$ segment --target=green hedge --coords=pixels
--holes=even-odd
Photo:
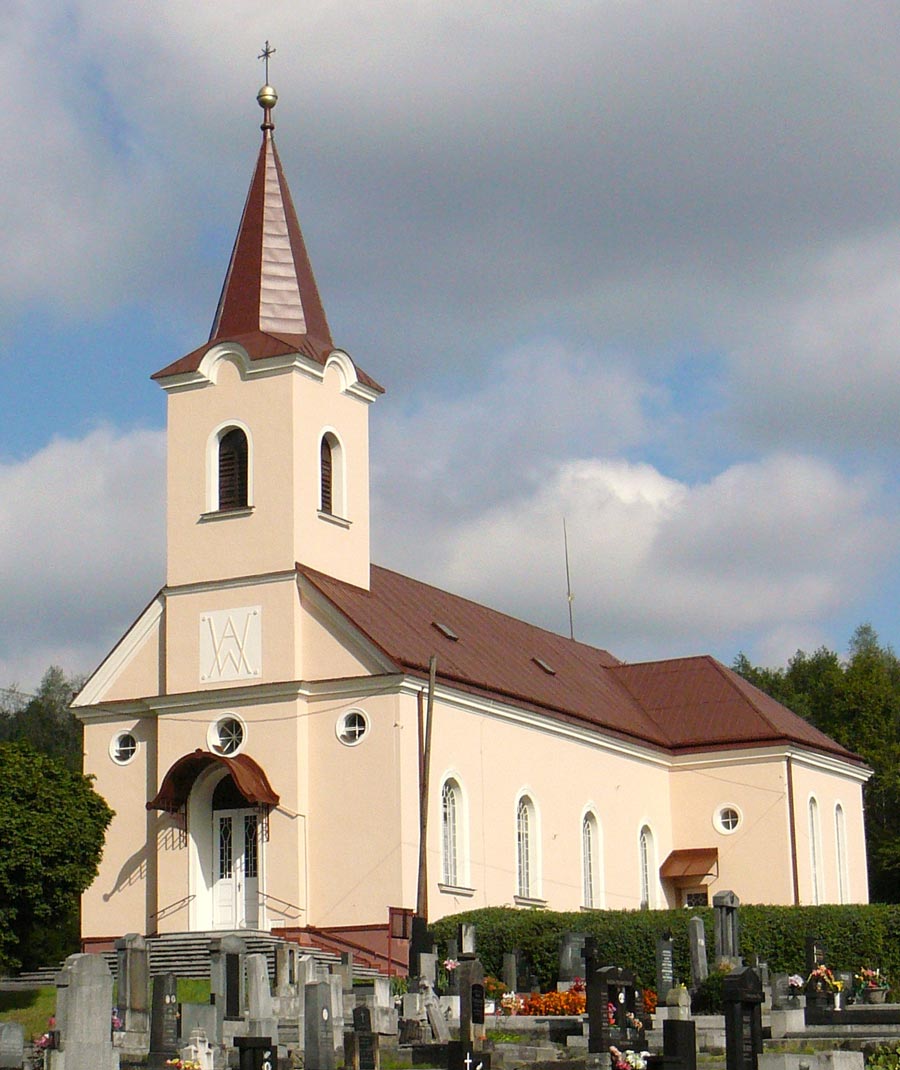
[[[593,934],[607,963],[631,968],[645,987],[655,987],[655,948],[657,938],[667,931],[673,936],[676,979],[690,984],[689,918],[696,915],[703,919],[710,967],[714,966],[713,908],[654,911],[602,911],[561,913],[498,907],[471,911],[443,918],[432,926],[441,957],[445,956],[448,938],[455,937],[458,923],[471,922],[476,926],[476,945],[487,974],[501,975],[503,953],[516,950],[527,958],[545,990],[556,984],[560,935],[568,930]],[[856,970],[863,966],[882,968],[900,989],[900,904],[873,904],[846,906],[790,907],[750,905],[740,907],[741,951],[746,960],[757,954],[774,972],[804,972],[806,935],[813,935],[827,947],[827,964],[834,970]]]

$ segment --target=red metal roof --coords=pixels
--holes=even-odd
[[[426,677],[431,654],[437,655],[437,679],[463,690],[520,704],[559,720],[609,732],[669,751],[733,748],[776,743],[797,743],[862,765],[861,760],[709,656],[627,665],[606,651],[564,637],[392,571],[372,565],[369,591],[359,588],[298,564],[298,573],[358,628],[400,670]]]

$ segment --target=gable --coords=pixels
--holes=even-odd
[[[119,701],[157,695],[164,692],[165,669],[164,646],[164,597],[161,591],[148,606],[87,681],[72,703],[73,711],[105,702]]]

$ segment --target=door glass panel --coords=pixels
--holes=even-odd
[[[258,849],[257,816],[254,814],[245,816],[244,825],[244,873],[247,878],[256,878],[258,874]]]
[[[233,866],[232,821],[231,817],[219,817],[219,855],[218,878],[223,879],[229,878],[232,874]]]

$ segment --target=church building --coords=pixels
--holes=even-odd
[[[848,903],[868,901],[862,791],[870,770],[856,757],[707,655],[635,664],[370,563],[368,412],[384,390],[333,340],[273,137],[274,89],[261,88],[262,142],[208,342],[153,375],[168,397],[166,583],[87,682],[72,707],[85,725],[85,770],[115,812],[98,877],[83,899],[83,946],[99,948],[130,931],[149,935],[233,930],[334,933],[374,947],[384,938],[390,912],[415,908],[420,867],[420,784],[428,735],[425,858],[428,918],[489,905],[578,910],[699,906],[727,888],[746,903]]]

